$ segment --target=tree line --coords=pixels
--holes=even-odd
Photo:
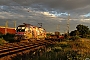
[[[89,27],[85,25],[80,24],[76,26],[76,30],[70,32],[70,36],[78,36],[82,38],[86,38],[90,36],[90,31]]]

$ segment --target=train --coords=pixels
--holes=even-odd
[[[60,32],[56,31],[55,30],[54,34],[50,34],[50,33],[46,35],[48,35],[46,39],[47,40],[55,40],[59,41],[64,39],[65,38],[64,35],[60,35]]]
[[[35,26],[30,24],[24,23],[21,25],[17,26],[16,31],[15,38],[14,36],[15,40],[31,40],[33,39],[38,40],[42,40],[40,39],[44,40],[46,37],[46,30],[44,28]]]

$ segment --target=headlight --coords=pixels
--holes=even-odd
[[[25,33],[24,35],[26,35]]]

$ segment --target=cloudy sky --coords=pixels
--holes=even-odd
[[[20,24],[24,23],[28,23],[33,25],[38,26],[38,23],[42,23],[43,28],[47,29],[45,30],[49,32],[53,32],[58,30],[62,33],[66,32],[67,28],[67,21],[69,17],[69,24],[70,26],[69,30],[71,31],[76,29],[75,26],[76,28],[77,24],[83,24],[89,27],[90,27],[90,0],[76,0],[78,1],[74,0],[0,0],[0,22],[1,20],[0,25],[3,26],[4,26],[6,21],[8,21],[9,26],[12,27],[14,26],[14,21],[18,22],[17,23],[17,27]],[[67,15],[69,14],[70,16]]]

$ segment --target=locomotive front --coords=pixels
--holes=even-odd
[[[16,40],[29,39],[31,35],[30,34],[30,27],[28,25],[28,27],[25,25],[19,25],[16,30],[16,34],[15,38]],[[29,34],[29,35],[28,36],[28,34]]]

